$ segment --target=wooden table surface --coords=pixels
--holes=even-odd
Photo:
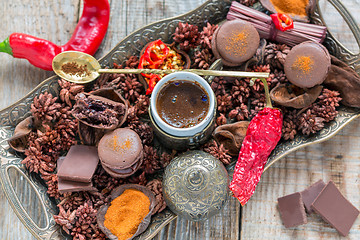
[[[180,218],[171,223],[158,234],[154,239],[335,239],[340,239],[339,234],[317,215],[309,216],[308,224],[287,230],[282,225],[277,208],[277,198],[303,189],[320,179],[326,181],[333,180],[343,193],[356,207],[360,209],[360,119],[357,119],[342,130],[338,135],[326,142],[301,149],[289,155],[273,165],[268,171],[264,173],[253,197],[240,212],[240,206],[234,198],[228,201],[221,213],[202,223],[192,223]],[[1,24],[0,39],[5,39],[11,32],[22,32],[50,40],[58,44],[63,44],[69,39],[81,12],[82,2],[78,0],[48,1],[34,0],[17,0],[7,1],[1,0],[0,19]],[[99,58],[110,50],[124,37],[136,29],[154,21],[184,13],[202,4],[206,0],[111,0],[111,18],[107,34],[100,48],[95,56]],[[13,103],[25,95],[38,84],[54,74],[34,67],[25,60],[15,59],[4,53],[0,53],[0,109]],[[22,224],[11,208],[4,194],[0,191],[0,240],[35,239]],[[323,5],[323,11],[330,14],[325,15],[331,29],[338,36],[352,49],[358,49],[351,39],[351,34],[346,33],[346,26],[340,23],[333,14],[334,9],[327,5]],[[358,0],[347,0],[345,4],[360,23]],[[360,219],[358,218],[346,239],[360,239]]]

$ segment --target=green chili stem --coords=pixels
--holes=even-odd
[[[0,42],[0,52],[4,52],[7,53],[11,55],[13,55],[12,50],[12,49],[9,42],[9,38],[7,38],[2,42]]]
[[[271,101],[270,95],[269,93],[269,89],[267,81],[265,78],[259,78],[263,83],[265,92],[266,103],[266,107],[271,108],[273,108]],[[258,78],[252,78],[250,81],[250,84],[253,85],[254,81]]]

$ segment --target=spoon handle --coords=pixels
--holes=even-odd
[[[257,78],[267,78],[269,77],[269,73],[263,72],[254,72],[232,71],[224,71],[212,70],[190,69],[177,70],[171,69],[166,70],[154,69],[100,69],[99,68],[98,73],[115,73],[134,74],[138,74],[142,73],[149,74],[168,74],[176,72],[189,72],[200,75],[205,76],[219,76],[236,77]]]

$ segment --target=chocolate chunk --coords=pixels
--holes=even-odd
[[[310,186],[308,188],[301,192],[302,199],[307,212],[309,214],[313,212],[311,205],[323,189],[326,185],[323,181],[324,180],[320,180]]]
[[[97,152],[97,148],[93,146],[77,145],[73,145],[70,149],[60,167],[58,167],[58,171],[57,176],[63,180],[65,180],[88,183],[90,182],[98,164],[99,158]]]
[[[71,181],[65,180],[60,177],[58,177],[58,189],[59,193],[73,192],[82,191],[97,191],[97,190],[94,186],[93,188],[92,182],[86,183]],[[65,157],[59,157],[59,159],[57,161],[57,167],[60,168],[65,159]]]
[[[98,190],[94,187],[93,186],[91,182],[89,183],[85,183],[72,181],[64,180],[63,179],[59,177],[58,180],[58,189],[59,193],[71,192],[86,191],[96,191]]]
[[[298,192],[279,198],[278,199],[278,205],[280,213],[280,215],[284,225],[286,228],[295,227],[299,225],[305,224],[307,223],[307,219],[304,206],[303,201],[299,192]]]
[[[321,216],[323,220],[327,222],[332,226],[343,236],[347,236],[352,226],[359,214],[359,210],[352,205],[341,193],[331,180],[324,188],[316,199],[311,206],[313,210]]]

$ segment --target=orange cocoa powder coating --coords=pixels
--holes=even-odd
[[[270,0],[271,2],[274,6],[275,10],[279,13],[291,14],[303,16],[306,16],[306,6],[308,5],[309,1],[310,0]]]
[[[145,194],[138,190],[134,189],[126,189],[121,195],[113,200],[107,211],[105,215],[105,219],[104,223],[105,227],[109,229],[111,233],[118,237],[119,240],[125,240],[131,238],[135,234],[137,230],[139,225],[143,220],[149,212],[150,204],[150,200]]]

